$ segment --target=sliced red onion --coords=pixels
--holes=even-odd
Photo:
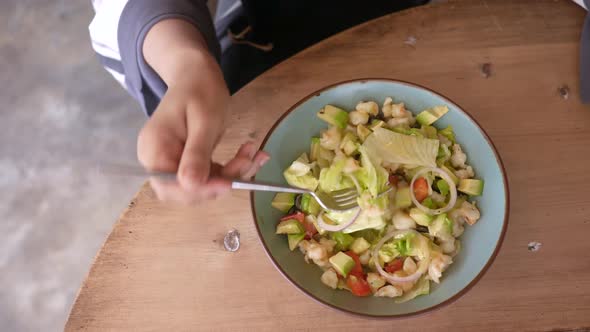
[[[457,198],[457,190],[455,184],[448,174],[443,170],[439,168],[435,167],[425,167],[418,171],[414,176],[411,181],[410,186],[410,195],[413,203],[421,210],[429,214],[433,215],[437,215],[448,211],[452,209],[455,205]],[[431,172],[436,174],[446,181],[449,186],[450,198],[449,202],[445,207],[438,209],[431,209],[421,204],[416,198],[413,189],[414,183],[422,174]]]
[[[327,231],[336,232],[343,230],[353,224],[359,216],[361,212],[361,208],[358,208],[356,214],[347,222],[340,224],[336,225],[332,225],[328,224],[323,220],[323,216],[324,212],[321,212],[317,219],[318,223],[319,226],[323,229]]]
[[[428,194],[429,196],[432,195],[433,192],[432,187],[432,182],[428,176],[426,179],[428,186]]]
[[[403,277],[399,277],[389,273],[384,270],[381,266],[378,261],[375,261],[375,265],[379,273],[385,278],[392,283],[398,283],[411,282],[415,281],[421,277],[427,270],[429,266],[430,260],[430,251],[426,249],[427,256],[422,258],[418,264],[418,268],[415,273],[411,275]],[[399,235],[404,235],[410,233],[416,233],[416,236],[421,236],[420,234],[412,230],[406,230],[402,231],[395,231],[387,235],[381,239],[375,247],[373,254],[374,259],[377,260],[379,259],[379,251],[384,244],[391,239]]]

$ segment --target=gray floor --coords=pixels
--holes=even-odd
[[[137,106],[122,89],[97,63],[90,46],[87,27],[93,15],[90,1],[52,0],[1,0],[0,6],[0,221],[0,331],[57,331],[62,329],[74,297],[96,253],[118,217],[140,184],[140,180],[109,178],[88,172],[83,162],[94,160],[135,162],[135,142],[137,133],[145,119]]]

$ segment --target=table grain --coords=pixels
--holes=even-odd
[[[215,155],[216,160],[227,161],[244,140],[260,143],[272,124],[292,105],[311,92],[338,81],[364,77],[388,77],[419,83],[446,95],[474,116],[494,141],[505,164],[511,190],[511,210],[507,235],[496,261],[476,286],[455,303],[423,316],[399,320],[378,320],[351,316],[317,304],[288,283],[271,264],[257,238],[247,193],[242,192],[196,207],[183,207],[157,201],[149,186],[143,186],[120,217],[97,256],[79,292],[65,327],[66,331],[93,330],[195,331],[200,330],[293,330],[500,331],[565,331],[590,329],[590,211],[587,189],[590,182],[590,108],[580,103],[578,70],[580,34],[585,11],[568,0],[477,1],[457,1],[420,7],[389,15],[347,30],[301,52],[255,79],[231,98],[231,120],[226,134]],[[237,253],[222,250],[222,236],[230,227],[240,230],[242,246]],[[526,249],[531,240],[543,244],[537,252]],[[561,86],[568,90],[567,98],[558,92]]]

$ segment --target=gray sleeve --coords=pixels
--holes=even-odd
[[[208,8],[205,0],[129,0],[124,9],[119,20],[117,34],[119,50],[125,75],[125,82],[130,93],[140,104],[147,115],[151,115],[166,91],[167,87],[156,72],[146,63],[142,51],[144,39],[149,29],[161,20],[172,18],[179,18],[184,19],[193,24],[203,35],[208,45],[210,51],[219,61],[220,55],[220,48]]]

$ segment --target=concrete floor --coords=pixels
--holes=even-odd
[[[140,185],[141,180],[103,177],[88,171],[85,162],[95,160],[135,162],[136,136],[145,119],[138,106],[99,65],[90,46],[87,27],[93,16],[90,1],[48,0],[1,0],[0,6],[0,220],[0,331],[57,331],[62,329],[77,291],[86,274],[93,259],[117,218]]]

